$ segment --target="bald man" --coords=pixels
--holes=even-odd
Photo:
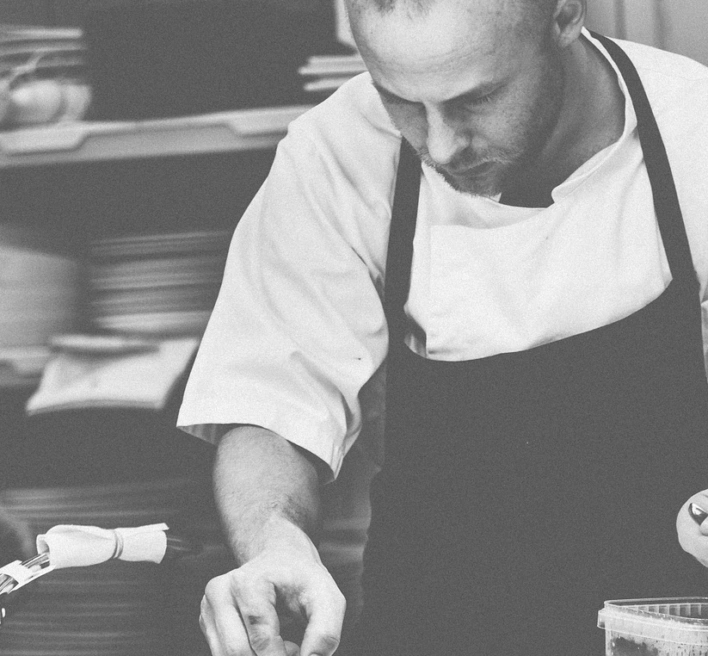
[[[321,487],[337,477],[348,449],[369,442],[385,405],[385,461],[371,488],[372,517],[364,561],[364,609],[345,649],[360,656],[470,654],[517,656],[529,654],[598,655],[604,648],[596,614],[606,599],[707,593],[708,523],[700,524],[686,512],[690,500],[708,509],[705,437],[708,425],[703,308],[708,297],[708,70],[694,61],[636,44],[613,41],[585,30],[585,0],[349,0],[351,27],[368,70],[291,125],[268,178],[235,231],[221,292],[190,378],[178,423],[185,430],[218,444],[214,490],[239,568],[208,583],[200,621],[214,656],[330,656],[339,645],[346,603],[316,552]],[[300,645],[284,640],[280,629],[295,618],[306,627]]]

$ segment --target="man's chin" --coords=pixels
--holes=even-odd
[[[488,160],[454,172],[445,167],[435,163],[426,152],[418,152],[419,157],[422,161],[437,172],[451,188],[460,193],[481,197],[493,198],[502,193],[503,183],[506,178],[511,165],[504,161],[496,160]]]
[[[498,196],[501,192],[501,187],[500,182],[497,176],[489,175],[454,175],[444,170],[437,169],[448,185],[458,192],[474,196],[490,198]]]

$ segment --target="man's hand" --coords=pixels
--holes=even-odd
[[[321,561],[313,540],[317,534],[320,521],[320,486],[316,464],[302,450],[270,431],[254,426],[237,426],[220,439],[214,469],[215,497],[225,529],[226,537],[240,567],[209,582],[201,607],[200,624],[214,656],[332,656],[339,643],[346,604],[343,596]],[[305,628],[301,646],[284,640],[282,630],[293,620]]]
[[[687,552],[692,555],[703,565],[708,567],[708,518],[704,519],[699,525],[689,513],[689,507],[691,503],[695,503],[708,513],[708,489],[691,497],[682,507],[678,514],[676,523],[679,542],[682,548]]]
[[[332,656],[339,643],[346,601],[320,560],[286,552],[264,552],[242,566],[210,581],[201,605],[200,624],[209,644],[213,656],[292,656]],[[281,626],[292,620],[300,622],[306,626],[301,647],[281,639]]]

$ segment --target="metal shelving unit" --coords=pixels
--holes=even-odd
[[[138,121],[100,122],[79,121],[0,132],[0,168],[46,165],[181,155],[243,151],[274,148],[286,132],[289,123],[307,110],[309,105],[289,106],[241,110],[183,117]]]
[[[286,132],[288,124],[310,107],[299,105],[233,111],[200,115],[140,121],[100,122],[83,121],[62,123],[46,126],[0,131],[0,170],[27,169],[33,167],[152,158],[270,150],[275,148]],[[17,364],[6,350],[0,349],[0,390],[35,387],[39,381],[39,372],[16,370]]]

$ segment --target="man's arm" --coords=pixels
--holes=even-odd
[[[280,638],[280,622],[288,616],[303,619],[306,627],[300,653],[304,656],[331,656],[338,645],[345,608],[344,598],[321,561],[313,541],[319,525],[320,502],[318,473],[315,464],[300,450],[276,434],[255,426],[241,426],[231,430],[220,440],[214,471],[215,495],[227,538],[237,560],[238,568],[209,582],[202,603],[200,622],[213,656],[283,656],[297,653],[296,647]]]

